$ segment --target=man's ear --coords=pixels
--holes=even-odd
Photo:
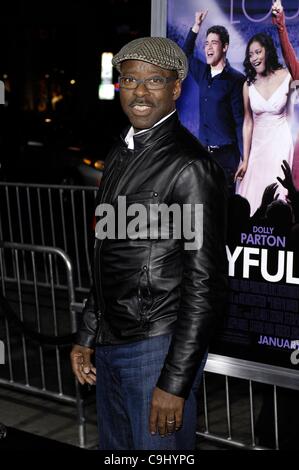
[[[226,55],[229,46],[230,45],[226,43],[223,48],[223,51]]]
[[[178,78],[175,82],[173,92],[174,101],[176,101],[179,97],[181,95],[182,81],[179,79]]]

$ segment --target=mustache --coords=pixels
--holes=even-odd
[[[154,107],[154,104],[151,102],[143,100],[136,100],[132,101],[129,105],[130,107],[134,107],[136,105],[142,105],[150,107]]]

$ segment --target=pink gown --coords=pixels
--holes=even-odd
[[[282,161],[286,160],[292,169],[292,163],[294,150],[291,130],[287,120],[287,104],[289,88],[289,83],[292,78],[289,73],[280,85],[267,101],[252,83],[249,87],[249,99],[253,114],[253,130],[252,141],[247,170],[243,178],[237,186],[236,192],[248,200],[251,206],[251,217],[260,206],[265,188],[269,185],[276,182],[279,186],[277,190],[280,199],[285,199],[287,191],[277,180],[277,176],[284,178],[283,172],[281,168]]]

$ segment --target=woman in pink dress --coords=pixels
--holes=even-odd
[[[244,107],[244,123],[243,128],[244,156],[235,176],[237,183],[237,193],[249,200],[252,216],[260,205],[265,188],[272,183],[277,183],[277,176],[283,177],[281,166],[284,159],[292,166],[293,150],[293,144],[291,130],[288,123],[287,112],[290,96],[290,87],[291,77],[288,71],[279,63],[277,53],[272,38],[264,33],[259,33],[252,37],[247,46],[244,64],[247,80],[244,85],[243,91]],[[278,197],[284,199],[286,194],[286,190],[279,182]]]

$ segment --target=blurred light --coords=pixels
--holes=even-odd
[[[28,140],[30,141],[27,141],[27,145],[33,147],[42,147],[45,145],[41,142],[35,141]]]
[[[1,105],[5,105],[5,85],[3,81],[1,79],[0,82],[0,103]]]
[[[120,89],[119,84],[118,82],[114,84],[114,88],[116,92],[119,92]]]
[[[98,170],[103,170],[104,168],[104,162],[100,160],[99,160],[94,163],[94,167]]]
[[[70,79],[70,84],[73,85],[76,83],[76,80],[72,79],[71,81]]]
[[[8,75],[7,74],[3,74],[3,79],[7,79],[8,77]]]
[[[104,52],[101,56],[101,82],[99,86],[98,97],[104,100],[110,100],[114,99],[115,89],[114,91],[114,86],[112,82],[113,76],[113,69],[112,62],[113,54],[109,52]]]
[[[113,68],[112,64],[113,54],[109,52],[103,52],[101,58],[101,78],[104,82],[108,79],[110,84],[113,74]]]
[[[86,158],[84,158],[83,161],[85,164],[90,165],[91,165],[92,162],[90,162],[92,161]]]
[[[112,84],[100,84],[98,93],[99,99],[104,100],[113,100],[115,95],[114,85]]]
[[[56,104],[62,100],[63,100],[63,96],[61,93],[60,95],[56,95],[51,98],[51,103],[54,110],[56,108]]]
[[[52,119],[50,118],[45,118],[45,122],[47,123],[51,123],[52,121]]]
[[[49,74],[45,74],[45,78],[47,79],[51,76]]]

